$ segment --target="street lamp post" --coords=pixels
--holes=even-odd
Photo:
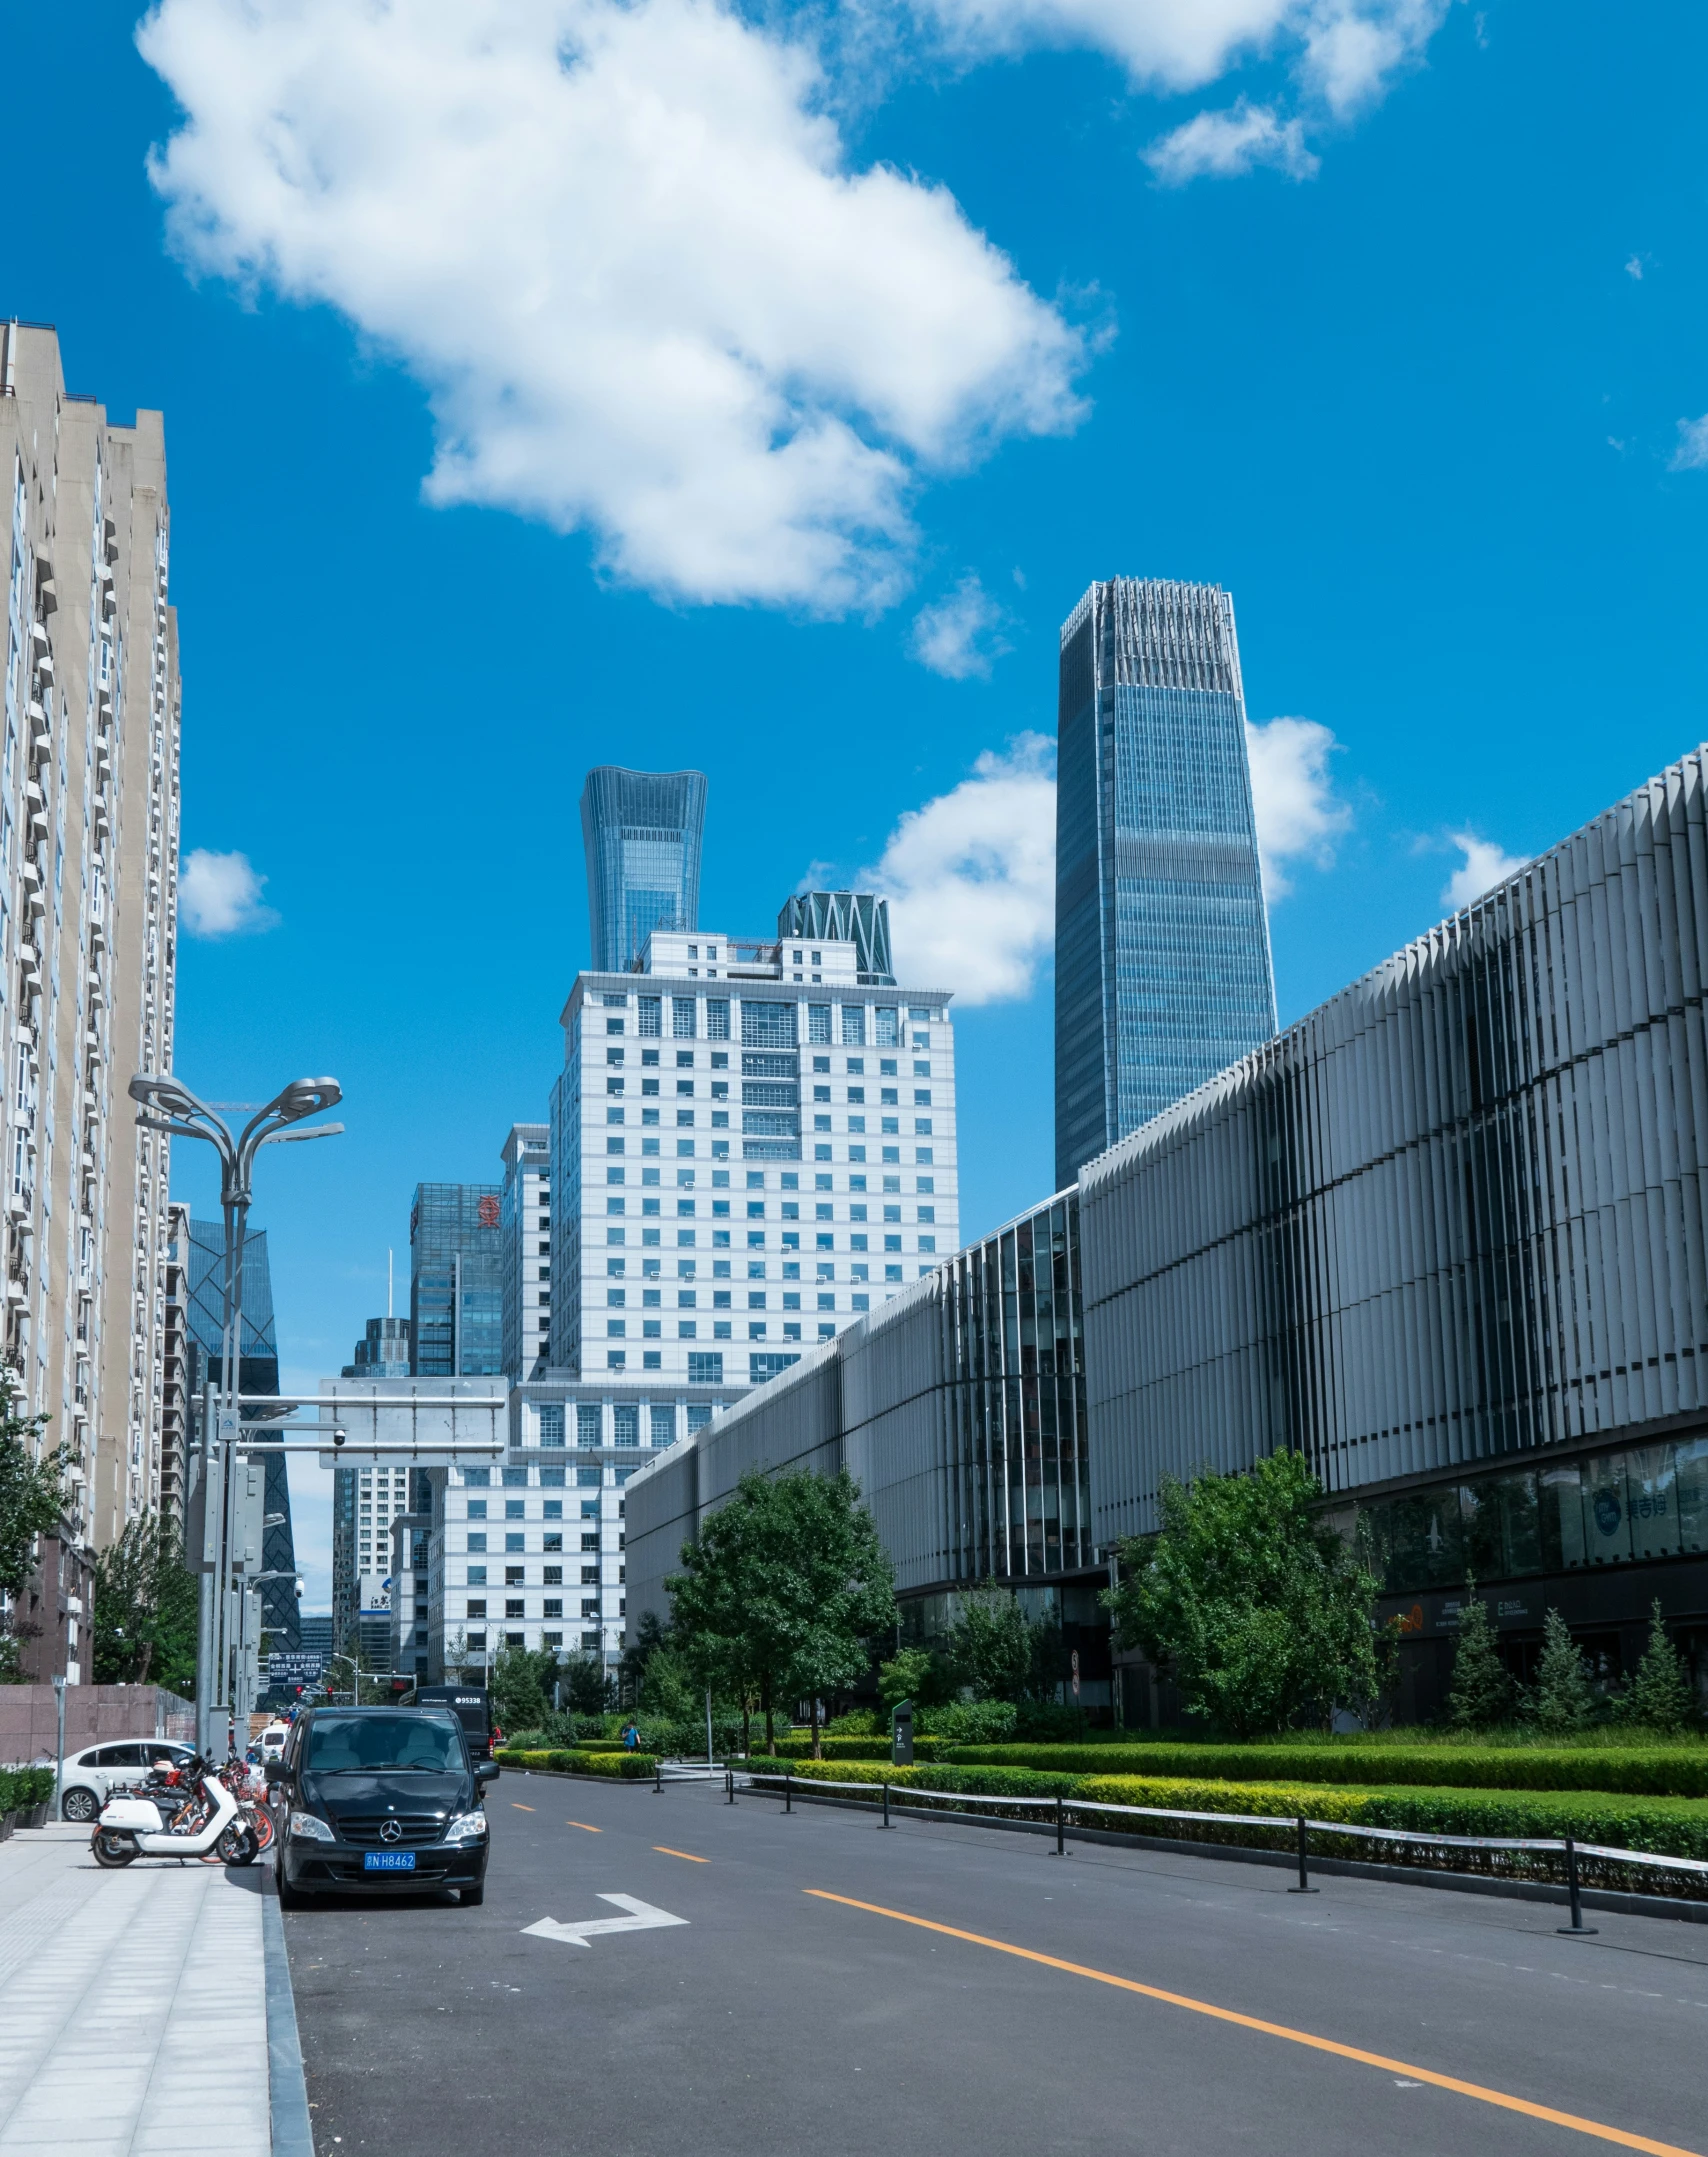
[[[286,1086],[237,1133],[171,1074],[142,1073],[131,1079],[128,1094],[138,1105],[138,1125],[170,1135],[211,1142],[220,1157],[225,1256],[222,1311],[222,1370],[214,1432],[204,1430],[202,1447],[205,1506],[217,1506],[217,1517],[204,1525],[198,1653],[198,1750],[210,1755],[216,1709],[226,1710],[228,1751],[235,1751],[235,1673],[231,1667],[235,1631],[232,1590],[234,1469],[241,1436],[239,1369],[241,1352],[243,1254],[256,1154],[265,1143],[311,1139],[342,1132],[341,1123],[294,1129],[303,1119],[338,1105],[342,1088],[331,1078],[301,1079]]]

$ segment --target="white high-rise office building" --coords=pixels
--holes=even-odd
[[[805,1344],[832,1337],[958,1246],[953,1037],[947,992],[863,981],[854,942],[738,942],[714,933],[657,932],[633,975],[580,974],[562,1016],[567,1058],[552,1099],[553,1368],[628,1396],[688,1388],[746,1389],[797,1361]]]
[[[618,1658],[626,1612],[624,1487],[637,1468],[918,1278],[959,1245],[953,1038],[947,991],[898,987],[890,974],[884,902],[846,893],[791,901],[779,938],[754,943],[707,931],[655,930],[633,972],[580,974],[563,1013],[566,1055],[549,1122],[550,1361],[513,1390],[507,1464],[445,1476],[432,1608],[439,1668],[478,1669],[507,1645]],[[846,940],[809,934],[813,927],[851,931]]]
[[[51,1417],[44,1443],[70,1448],[72,1501],[62,1538],[48,1538],[27,1621],[36,1630],[25,1662],[32,1675],[88,1676],[78,1617],[90,1551],[114,1541],[128,1520],[163,1504],[169,1141],[138,1128],[124,1088],[132,1072],[172,1066],[179,813],[179,691],[176,617],[167,597],[169,530],[162,415],[141,411],[131,426],[112,425],[95,399],[67,393],[52,328],[0,322],[0,454],[9,484],[4,742],[0,752],[0,1052],[6,1088],[4,1360],[17,1374],[24,1407]]]

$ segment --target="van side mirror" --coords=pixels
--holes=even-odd
[[[499,1779],[501,1771],[497,1764],[489,1760],[476,1763],[474,1773],[477,1786],[483,1787]]]

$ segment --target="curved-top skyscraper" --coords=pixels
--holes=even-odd
[[[632,967],[654,929],[691,930],[697,926],[701,849],[707,780],[696,771],[653,774],[606,766],[590,770],[580,799],[589,891],[591,970],[620,973]]]
[[[1275,1034],[1276,1012],[1244,727],[1245,713],[1231,597],[1217,586],[1119,578],[1092,584],[1061,631],[1058,749],[1056,965],[1056,1182],[1065,1187],[1084,1164]]]

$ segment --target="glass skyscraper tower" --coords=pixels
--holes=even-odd
[[[1056,1182],[1071,1183],[1082,1165],[1276,1033],[1275,1002],[1244,729],[1245,713],[1231,597],[1216,586],[1121,578],[1092,584],[1061,630],[1058,731],[1056,970]]]
[[[701,772],[648,774],[615,767],[595,767],[588,775],[580,803],[589,887],[591,966],[596,972],[626,972],[638,958],[654,929],[693,931],[697,924],[702,837],[707,781]]]

